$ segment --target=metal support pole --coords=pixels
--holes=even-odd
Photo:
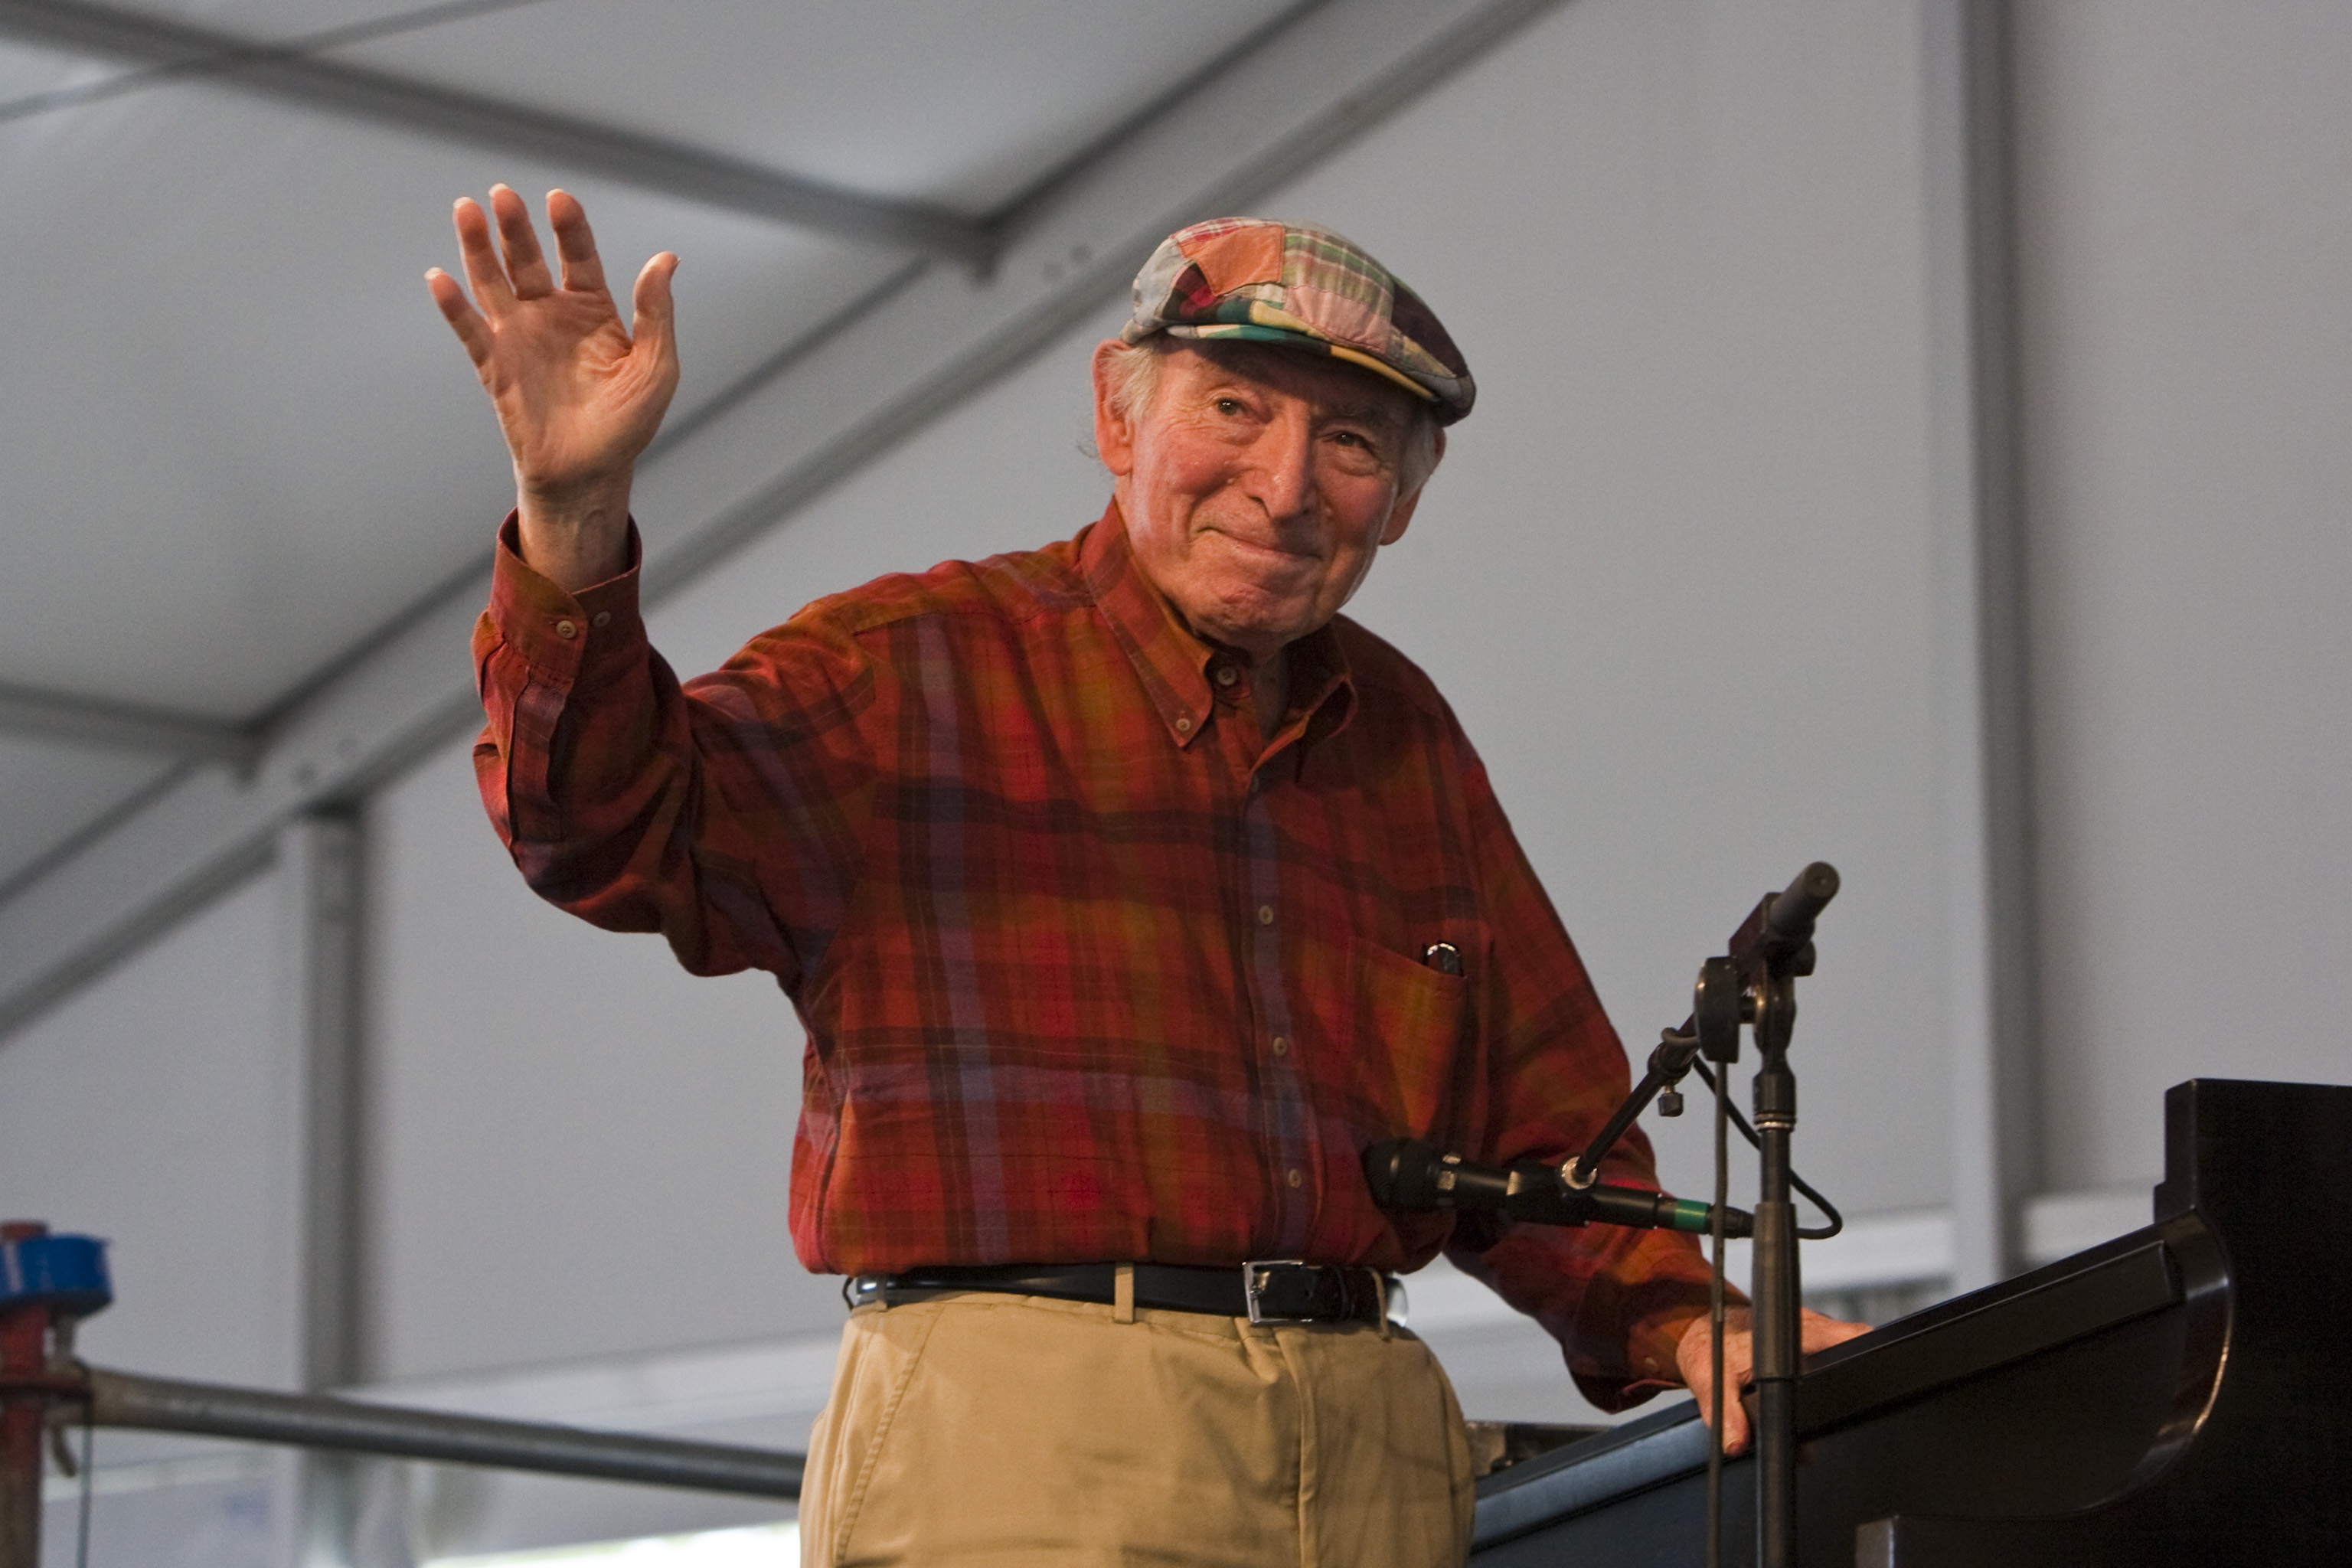
[[[1757,1497],[1759,1562],[1763,1568],[1796,1568],[1795,1402],[1800,1363],[1799,1307],[1801,1289],[1795,1215],[1790,1193],[1790,1137],[1796,1122],[1796,1085],[1785,1056],[1795,1011],[1792,979],[1775,975],[1762,983],[1754,1029],[1762,1061],[1753,1083],[1753,1121],[1759,1138],[1759,1192],[1755,1212],[1752,1287],[1753,1371],[1757,1402]]]
[[[21,1388],[13,1393],[0,1392],[0,1568],[39,1568],[47,1395]],[[50,1310],[38,1303],[24,1303],[0,1312],[0,1379],[11,1384],[37,1381],[46,1373]],[[0,1240],[26,1240],[47,1234],[46,1224],[16,1221],[0,1224]]]
[[[2017,203],[2010,97],[2011,0],[1922,0],[1925,233],[1928,309],[1929,407],[1939,760],[1945,799],[1946,993],[1949,999],[1948,1040],[1956,1288],[1990,1286],[2022,1267],[2019,1210],[2039,1184],[2039,1017],[2031,658],[2022,492],[2015,226]]]
[[[279,902],[278,1005],[276,1205],[268,1229],[278,1287],[270,1299],[283,1313],[269,1335],[278,1355],[270,1381],[309,1394],[360,1381],[357,1339],[358,1131],[356,1102],[360,1024],[362,848],[357,821],[349,814],[321,812],[299,817],[279,831],[277,852]],[[357,1506],[353,1467],[341,1457],[292,1450],[273,1460],[273,1568],[350,1568]]]
[[[357,821],[348,814],[320,812],[299,817],[281,830],[278,839],[279,1101],[274,1109],[283,1142],[277,1153],[282,1207],[272,1216],[274,1261],[286,1281],[278,1373],[305,1393],[351,1384],[362,1375],[356,1333],[359,1123],[356,1104],[361,1000],[361,844]]]

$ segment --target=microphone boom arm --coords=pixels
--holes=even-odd
[[[1703,965],[1695,992],[1695,1008],[1678,1030],[1664,1031],[1642,1079],[1582,1152],[1561,1167],[1568,1184],[1580,1188],[1596,1181],[1602,1161],[1641,1113],[1662,1093],[1674,1096],[1661,1114],[1679,1113],[1678,1086],[1701,1053],[1717,1063],[1737,1059],[1738,1027],[1751,1011],[1747,994],[1768,979],[1808,976],[1815,967],[1811,939],[1816,919],[1840,888],[1839,874],[1827,862],[1809,864],[1784,891],[1766,893],[1732,935],[1724,955]]]

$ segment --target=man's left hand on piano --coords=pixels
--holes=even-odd
[[[1753,1356],[1749,1309],[1738,1306],[1727,1311],[1724,1352],[1725,1373],[1728,1382],[1721,1438],[1726,1454],[1742,1453],[1748,1442],[1748,1420],[1737,1394],[1751,1383]],[[1703,1416],[1709,1412],[1712,1383],[1710,1321],[1703,1315],[1688,1325],[1678,1344],[1677,1362],[1684,1381],[1697,1399]],[[1870,1324],[1835,1321],[1808,1309],[1800,1315],[1801,1353],[1808,1355],[1870,1331]]]

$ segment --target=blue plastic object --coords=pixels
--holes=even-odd
[[[0,1243],[0,1310],[28,1304],[43,1306],[66,1318],[85,1318],[107,1307],[113,1298],[105,1256],[105,1242],[98,1238],[74,1235],[46,1235]]]

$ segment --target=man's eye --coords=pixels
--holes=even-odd
[[[1238,416],[1244,412],[1244,406],[1238,399],[1229,396],[1224,396],[1215,399],[1214,407],[1219,414],[1229,416]]]

